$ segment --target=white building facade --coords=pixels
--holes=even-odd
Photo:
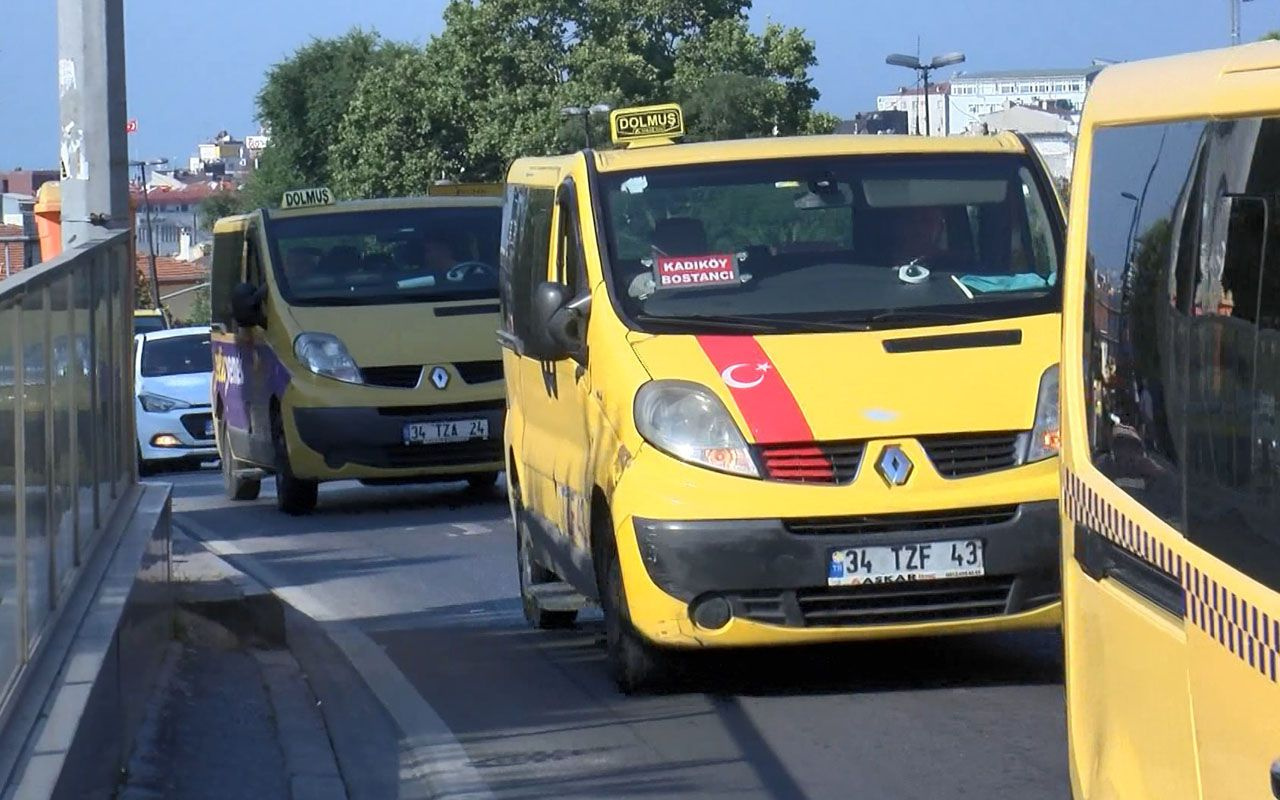
[[[901,111],[907,113],[907,133],[914,135],[946,135],[951,132],[949,92],[949,84],[941,83],[929,88],[927,115],[925,96],[922,88],[901,88],[896,93],[877,96],[877,111]]]
[[[963,134],[986,115],[1016,106],[1045,107],[1069,114],[1079,115],[1089,88],[1094,78],[1103,67],[1095,65],[1086,68],[1016,70],[969,73],[957,73],[950,82],[948,125],[947,132],[951,134]]]

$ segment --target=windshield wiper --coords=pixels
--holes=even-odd
[[[982,321],[989,318],[985,315],[969,313],[936,311],[925,309],[896,309],[881,312],[867,317],[860,317],[855,321],[866,324],[869,328],[880,323],[902,323],[940,321],[957,323]]]
[[[690,315],[678,317],[669,317],[641,313],[634,316],[637,321],[677,328],[700,327],[749,332],[776,332],[780,333],[803,332],[841,332],[870,330],[870,326],[859,321],[851,322],[836,322],[775,315],[762,316],[750,315]]]

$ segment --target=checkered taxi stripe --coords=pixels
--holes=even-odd
[[[1189,620],[1246,664],[1274,682],[1280,683],[1280,622],[1228,589],[1188,562],[1131,519],[1109,504],[1073,473],[1067,472],[1064,481],[1067,514],[1076,522],[1094,531],[1167,575],[1182,586]]]

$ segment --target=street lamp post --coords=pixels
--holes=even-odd
[[[886,57],[886,64],[907,68],[917,72],[923,81],[925,120],[925,135],[931,135],[931,127],[929,103],[929,77],[932,71],[964,62],[967,58],[963,52],[953,52],[947,54],[936,56],[928,63],[921,62],[918,57],[901,54],[892,54]]]
[[[151,208],[147,183],[147,167],[167,164],[168,159],[154,159],[149,161],[131,161],[129,165],[138,167],[141,178],[141,187],[144,200],[145,220],[148,238],[150,289],[151,298],[155,309],[164,314],[158,284],[157,259]]]
[[[1228,0],[1230,9],[1231,45],[1238,45],[1240,41],[1241,13],[1241,4],[1247,2],[1252,2],[1252,0]]]
[[[581,117],[584,125],[585,140],[586,148],[591,150],[592,144],[591,140],[590,119],[590,115],[594,113],[607,113],[613,109],[609,104],[602,103],[598,103],[589,107],[571,106],[560,109],[562,116],[569,117]]]

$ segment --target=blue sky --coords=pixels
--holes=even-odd
[[[846,116],[874,106],[874,96],[909,80],[909,73],[882,63],[886,52],[915,52],[918,37],[924,55],[959,49],[969,54],[967,70],[1086,65],[1093,57],[1126,60],[1226,45],[1229,38],[1227,0],[981,0],[756,0],[751,18],[757,27],[768,19],[805,28],[816,43],[820,63],[813,76],[822,96],[818,107]],[[134,157],[186,158],[202,140],[225,128],[239,134],[255,132],[253,100],[265,69],[313,37],[336,35],[355,25],[375,28],[395,38],[423,41],[441,27],[442,0],[264,0],[248,5],[188,5],[188,0],[126,0],[130,116],[139,119],[139,130],[130,140]],[[2,0],[0,33],[0,168],[56,166],[56,25],[54,0]],[[1243,6],[1243,40],[1251,40],[1280,25],[1280,0],[1257,0]]]

